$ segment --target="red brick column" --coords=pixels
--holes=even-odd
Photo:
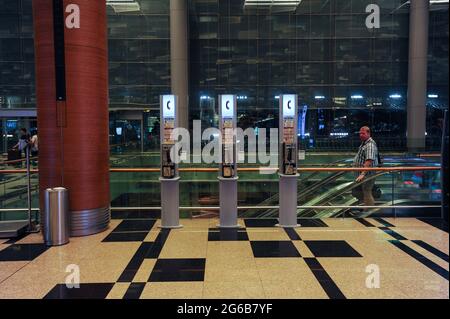
[[[38,112],[38,126],[40,146],[39,156],[40,206],[42,212],[44,190],[49,187],[63,186],[69,190],[69,198],[71,218],[71,235],[76,236],[88,235],[102,231],[107,228],[110,219],[109,202],[109,139],[107,27],[106,6],[104,1],[80,0],[63,0],[59,11],[54,9],[55,0],[33,0],[33,8],[35,39],[36,91]],[[66,5],[77,4],[80,10],[80,28],[69,29],[64,25],[65,19],[70,13],[65,13]],[[55,63],[58,47],[64,41],[62,66]],[[60,36],[55,37],[58,23],[62,24],[64,39]]]

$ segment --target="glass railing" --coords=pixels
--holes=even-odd
[[[354,196],[354,189],[359,185],[354,182],[355,174],[351,167],[351,159],[335,158],[332,163],[310,159],[309,163],[304,162],[299,168],[298,189],[298,218],[355,217],[380,216],[398,217],[402,216],[423,217],[439,217],[441,213],[441,183],[439,158],[427,159],[403,158],[386,158],[382,170],[373,172],[377,189],[374,205],[368,206]],[[160,209],[159,154],[139,154],[111,158],[110,183],[112,214],[136,210],[144,211],[152,211],[153,216],[158,216]],[[180,169],[180,213],[182,218],[219,216],[219,183],[217,177],[217,164],[181,164]],[[262,169],[249,164],[239,164],[238,201],[239,216],[249,218],[278,218],[278,184],[279,178],[276,170]],[[27,219],[27,183],[26,170],[21,163],[5,163],[0,168],[0,220],[10,220]],[[31,170],[31,187],[33,216],[38,216],[39,195],[37,170]]]
[[[9,220],[24,220],[28,219],[28,180],[25,167],[24,167],[24,162],[16,161],[18,162],[9,163],[1,165],[0,172],[0,221]],[[30,175],[31,205],[33,209],[33,218],[36,218],[39,204],[39,193],[38,174],[34,173]]]

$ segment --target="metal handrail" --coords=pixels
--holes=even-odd
[[[12,174],[27,173],[27,170],[25,169],[21,169],[13,170],[7,169],[9,170],[0,170],[0,174]],[[39,172],[38,169],[30,169],[30,173],[37,173]]]
[[[334,167],[306,167],[298,168],[298,172],[355,172],[368,171],[387,172],[410,171],[437,171],[441,168],[436,166],[431,167],[425,166],[417,166],[413,167],[376,167],[368,168],[346,167],[342,168]],[[160,168],[112,168],[108,171],[116,173],[130,172],[147,173],[156,173],[160,172]],[[26,173],[28,178],[28,189],[30,189],[30,180],[29,178],[32,173],[38,173],[39,169],[30,169],[28,156],[28,169],[6,170],[0,170],[0,174]],[[28,191],[28,203],[29,207],[25,209],[18,208],[14,209],[0,209],[0,212],[28,211],[30,225],[29,228],[31,231],[31,211],[36,211],[40,208],[31,208],[31,195]],[[279,168],[263,167],[240,167],[237,171],[246,172],[255,172],[266,171],[277,172]],[[180,168],[179,172],[218,172],[218,168]],[[355,206],[297,206],[297,208],[308,209],[350,208]],[[180,207],[180,210],[219,210],[218,206],[199,206],[197,207]],[[138,209],[153,210],[160,210],[160,207],[111,207],[112,210],[134,210]],[[277,205],[273,206],[239,206],[238,210],[259,209],[276,209],[280,207]],[[441,207],[438,205],[416,206],[402,205],[404,206],[395,206],[395,208],[412,208]],[[385,208],[393,206],[358,206],[358,208]]]
[[[13,164],[22,162],[26,162],[27,160],[27,158],[21,158],[21,159],[6,161],[4,161],[0,162],[0,165]],[[30,157],[29,160],[33,160],[38,159],[38,157]]]
[[[25,155],[26,155],[25,159],[23,159],[13,161],[9,161],[10,163],[13,162],[21,162],[25,160],[26,165],[26,169],[20,171],[24,171],[25,174],[26,172],[27,182],[27,208],[28,216],[27,221],[28,219],[28,225],[27,232],[30,233],[35,233],[39,232],[39,229],[33,225],[32,216],[32,211],[34,211],[34,209],[30,206],[32,206],[31,197],[31,161],[32,157],[30,156],[31,148],[28,144],[25,148]]]
[[[370,168],[344,167],[346,168],[330,167],[321,168],[313,167],[304,167],[296,169],[299,172],[340,172],[347,171],[345,172],[362,171],[383,171],[387,172],[396,171],[415,171],[436,170],[440,170],[440,167],[417,166],[415,167],[374,167]],[[149,172],[160,172],[160,168],[111,168],[109,172],[143,172],[141,173]],[[278,171],[278,168],[264,167],[257,168],[253,167],[244,167],[236,169],[241,172],[249,172],[270,171],[274,172]],[[179,172],[218,172],[218,168],[179,168]]]
[[[442,207],[439,205],[395,205],[397,206],[381,205],[377,206],[375,205],[369,206],[361,205],[356,207],[359,209],[372,208],[433,208],[437,208]],[[122,211],[151,210],[161,210],[161,207],[151,206],[145,207],[109,207],[113,211]],[[324,209],[337,208],[341,209],[350,208],[355,208],[355,206],[347,205],[323,206],[325,205],[309,206],[303,206],[301,205],[296,207],[299,209]],[[185,211],[196,210],[220,210],[220,206],[188,206],[184,207],[182,206],[178,208]],[[273,205],[271,206],[238,206],[237,209],[240,210],[263,209],[278,209],[280,205]],[[13,208],[9,209],[0,209],[0,212],[9,212],[28,211],[28,208]],[[31,208],[32,211],[39,211],[39,208]]]
[[[319,209],[342,208],[355,208],[355,206],[344,205],[328,206],[321,205],[315,206],[297,206],[297,209],[312,209],[316,208]],[[184,207],[182,206],[178,209],[187,211],[192,210],[220,210],[220,206],[188,206]],[[111,210],[116,210],[120,211],[127,210],[161,210],[161,207],[111,207]],[[258,209],[278,209],[280,205],[274,205],[270,206],[237,206],[237,210]],[[437,208],[442,207],[439,205],[399,205],[394,208]],[[356,207],[361,209],[368,208],[392,208],[392,206],[385,205],[381,205],[377,206],[376,205],[368,206],[361,205]]]
[[[409,171],[436,171],[440,170],[440,167],[434,166],[414,166],[410,167],[373,167],[369,168],[357,167],[327,167],[323,168],[311,167],[303,167],[296,170],[300,172],[347,172],[376,171],[380,172]],[[160,172],[160,168],[110,168],[109,171],[113,173],[124,173],[128,172],[143,173],[156,173]],[[243,168],[238,168],[238,171],[243,172],[257,172],[264,171],[277,172],[279,168],[263,167],[258,168],[252,167],[245,167]],[[179,172],[218,172],[218,168],[179,168]],[[16,170],[0,170],[0,174],[28,173],[26,169],[18,169]],[[30,169],[30,173],[38,173],[39,169]]]

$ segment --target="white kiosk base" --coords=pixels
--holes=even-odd
[[[220,228],[238,228],[242,227],[238,224],[237,215],[238,217],[237,200],[237,185],[238,177],[228,178],[218,177],[219,181],[220,207],[220,224],[217,226]]]
[[[180,176],[172,179],[159,178],[161,185],[161,225],[157,227],[164,229],[174,229],[183,227],[179,221],[179,184]]]
[[[295,228],[300,226],[297,222],[297,196],[298,174],[294,175],[289,175],[279,174],[280,179],[279,182],[279,224],[275,225],[278,227],[289,228]]]

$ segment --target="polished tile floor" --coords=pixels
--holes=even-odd
[[[218,230],[218,219],[182,219],[182,229],[164,230],[158,228],[160,220],[143,218],[144,214],[114,213],[110,228],[105,232],[87,237],[72,238],[68,245],[48,248],[43,244],[41,234],[31,234],[16,240],[0,240],[0,298],[113,298],[117,299],[160,298],[170,299],[231,298],[330,298],[334,299],[353,298],[449,298],[449,240],[448,229],[430,221],[411,218],[387,218],[299,220],[301,227],[293,229],[276,228],[276,219],[258,220],[238,220],[242,228]],[[80,284],[78,288],[69,288],[78,276]]]

